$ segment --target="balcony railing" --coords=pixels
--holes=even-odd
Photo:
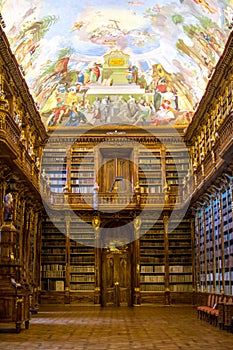
[[[217,131],[218,136],[213,146],[212,151],[207,154],[199,165],[194,171],[193,176],[187,181],[183,199],[185,201],[188,196],[193,196],[208,182],[210,183],[212,178],[218,176],[218,170],[224,162],[224,159],[227,158],[232,160],[233,146],[233,111],[231,111],[229,115],[224,119],[221,125]],[[228,154],[229,150],[231,150],[230,155]]]
[[[97,197],[90,193],[72,193],[68,191],[65,193],[58,193],[49,191],[49,186],[43,178],[43,182],[41,186],[42,196],[48,205],[51,205],[54,209],[58,209],[85,210],[89,210],[110,211],[114,212],[122,210],[131,210],[135,209],[142,210],[146,209],[150,210],[173,209],[175,205],[179,208],[183,206],[183,198],[182,193],[180,194],[168,193],[140,194],[139,198],[137,193],[113,193],[99,192]]]

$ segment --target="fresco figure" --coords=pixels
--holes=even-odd
[[[167,91],[167,87],[166,82],[164,78],[161,78],[157,83],[157,85],[154,91],[154,105],[156,110],[158,110],[162,102],[162,94],[166,92]]]
[[[100,64],[95,63],[93,67],[91,68],[90,69],[90,79],[89,77],[90,81],[88,82],[93,83],[97,83],[99,79],[101,74],[100,70],[99,66],[100,68]]]
[[[128,100],[128,104],[131,115],[132,116],[136,113],[137,109],[136,99],[131,95],[130,95]]]
[[[69,111],[69,118],[66,123],[65,125],[68,126],[78,126],[80,122],[86,123],[87,121],[86,117],[85,117],[84,113],[80,112],[78,109],[77,102],[73,100],[71,108]]]
[[[155,115],[151,118],[152,125],[157,126],[162,124],[167,123],[174,119],[175,119],[175,117],[171,107],[171,102],[168,100],[164,100],[162,104],[159,108]]]
[[[100,106],[100,120],[105,123],[110,122],[110,111],[111,105],[110,107],[111,102],[109,96],[105,96],[102,100]]]
[[[95,122],[101,118],[101,109],[100,111],[101,105],[101,99],[98,97],[97,97],[92,106],[93,110],[93,117],[95,120],[94,124]]]

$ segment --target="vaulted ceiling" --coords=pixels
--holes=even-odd
[[[226,42],[229,35],[233,12],[233,0],[227,0],[143,0],[137,1],[117,0],[84,0],[80,1],[74,0],[1,0],[0,5],[1,12],[6,26],[4,30],[7,35],[13,52],[22,70],[33,97],[38,105],[44,123],[58,103],[60,96],[68,105],[69,93],[75,94],[80,100],[93,83],[101,85],[100,81],[91,81],[90,76],[85,78],[95,65],[102,69],[105,55],[112,52],[120,52],[129,56],[129,67],[136,67],[139,80],[150,96],[153,96],[157,87],[160,94],[167,92],[166,99],[178,97],[179,101],[176,105],[176,116],[183,111],[194,111],[204,92],[205,88],[217,62],[223,51]],[[110,90],[105,90],[105,94],[112,95]],[[131,72],[126,71],[126,78],[128,79]],[[125,90],[129,89],[129,85],[125,85]]]

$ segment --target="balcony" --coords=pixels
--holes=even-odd
[[[7,102],[1,95],[0,100],[0,147],[1,151],[0,156],[2,163],[7,162],[7,164],[10,168],[12,172],[17,173],[22,180],[26,180],[31,182],[36,189],[39,190],[39,186],[40,174],[38,165],[35,159],[35,155],[30,153],[30,152],[27,148],[26,142],[26,138],[22,137],[23,134],[20,128],[14,120],[8,108]]]
[[[194,197],[199,195],[224,171],[228,170],[230,164],[232,167],[233,151],[233,111],[231,111],[226,118],[225,118],[217,131],[217,137],[211,151],[203,157],[202,161],[197,167],[193,169],[193,176],[187,181],[186,188],[184,192],[184,202],[188,196]]]

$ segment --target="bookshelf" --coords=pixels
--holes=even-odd
[[[165,258],[164,235],[164,226],[162,220],[159,220],[155,223],[149,221],[151,220],[146,220],[142,225],[142,229],[146,231],[146,226],[148,227],[148,231],[140,239],[140,285],[141,291],[154,292],[159,292],[164,291],[165,277]]]
[[[71,150],[71,156],[70,179],[71,193],[92,193],[95,180],[95,172],[94,153],[93,149],[86,147],[76,147]]]
[[[203,212],[201,209],[199,213],[198,212],[198,217],[197,236],[199,233],[199,257],[200,265],[199,269],[200,273],[200,277],[199,286],[201,291],[204,292],[206,289],[206,262],[205,255],[206,257],[205,248],[205,236],[204,221],[204,217]]]
[[[168,239],[169,269],[169,288],[171,292],[192,292],[193,285],[192,284],[192,259],[191,242],[191,238],[190,221],[184,219],[180,222],[176,223],[173,221],[168,223],[175,229],[169,231],[168,235]]]
[[[52,192],[61,193],[63,193],[64,188],[66,184],[67,178],[67,161],[66,148],[54,148],[56,149],[46,147],[42,158],[42,174],[44,174],[45,173],[48,179],[50,186]]]
[[[93,291],[95,284],[95,256],[94,252],[95,240],[94,231],[93,227],[90,222],[81,220],[82,219],[74,218],[70,221],[70,235],[69,233],[70,241],[70,291]]]
[[[43,223],[42,243],[41,260],[41,289],[49,291],[51,290],[58,291],[64,291],[65,287],[66,271],[66,238],[65,234],[66,230],[66,223],[65,218],[61,217],[56,218],[56,222],[52,222],[48,217]]]
[[[206,237],[205,241],[206,249],[206,288],[207,292],[212,293],[214,292],[214,258],[213,241],[213,228],[212,230],[213,224],[212,205],[212,201],[211,203],[206,204],[205,211],[205,233]]]
[[[215,271],[215,275],[216,287],[215,285],[216,293],[220,294],[222,287],[222,267],[221,269],[222,263],[222,255],[221,251],[222,251],[221,247],[222,243],[221,236],[221,225],[220,204],[220,200],[218,196],[217,197],[213,199],[213,204],[214,224],[214,259]]]
[[[197,210],[196,217],[196,223],[195,227],[196,232],[195,236],[196,254],[196,271],[200,271],[200,280],[199,278],[200,289],[202,292],[206,291],[210,293],[217,292],[219,295],[223,290],[226,295],[233,295],[233,239],[232,208],[232,191],[230,186],[223,189],[220,189],[218,193],[212,194],[212,197],[207,201]]]
[[[161,153],[161,149],[153,150],[153,151],[148,149],[144,150],[145,149],[140,149],[138,153],[138,164],[139,168],[138,172],[139,184],[141,188],[141,193],[147,193],[154,194],[162,192],[162,174]]]
[[[224,277],[225,281],[224,288],[225,293],[229,295],[233,295],[233,235],[232,212],[232,193],[230,188],[223,190],[221,197],[222,201],[222,216],[223,228],[224,248],[223,255],[225,271],[224,272]]]
[[[179,186],[182,185],[190,167],[190,160],[188,151],[183,149],[179,150],[180,149],[172,149],[170,150],[166,150],[165,157],[165,166],[166,178],[166,182],[170,189],[171,193],[177,193]]]

